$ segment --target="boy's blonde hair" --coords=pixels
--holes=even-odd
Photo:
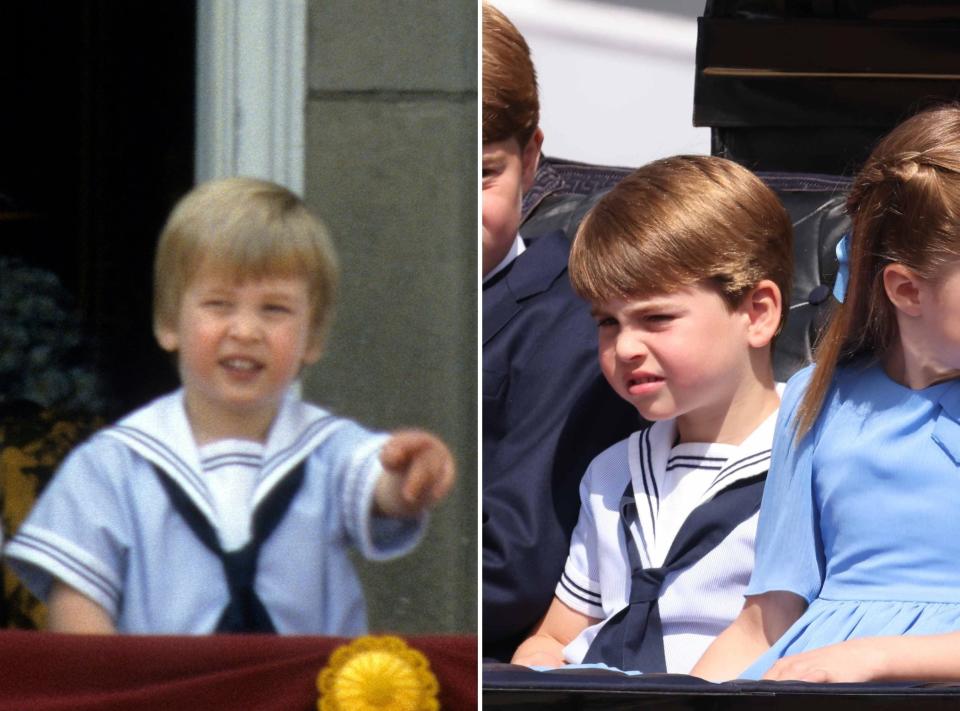
[[[175,205],[160,235],[154,266],[154,325],[172,328],[176,326],[182,295],[201,268],[219,271],[238,281],[271,277],[297,277],[306,280],[311,307],[312,343],[321,343],[332,318],[338,275],[336,254],[325,227],[308,209],[300,198],[284,187],[264,180],[242,177],[235,177],[207,182],[194,188]]]
[[[522,149],[539,126],[539,103],[536,76],[528,45],[519,31],[502,12],[484,0],[482,7],[482,143],[490,143],[515,138]]]
[[[613,299],[645,297],[699,284],[714,286],[731,309],[736,308],[746,293],[766,278],[778,285],[783,300],[789,300],[792,277],[793,235],[791,220],[776,194],[749,170],[727,159],[709,156],[677,156],[652,162],[625,177],[589,211],[581,224],[571,250],[569,262],[570,279],[578,295],[595,304]],[[781,311],[781,329],[788,312],[785,306]]]

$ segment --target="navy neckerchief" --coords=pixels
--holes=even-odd
[[[276,485],[257,506],[253,515],[251,539],[242,548],[227,552],[222,549],[216,531],[191,498],[160,468],[154,465],[154,469],[173,506],[201,542],[221,560],[230,593],[230,600],[223,612],[214,631],[218,633],[248,633],[253,632],[276,633],[275,626],[254,588],[258,558],[262,546],[280,523],[303,482],[306,465],[302,460],[291,473]]]
[[[631,567],[631,586],[628,604],[602,626],[586,653],[583,663],[602,663],[623,670],[650,672],[666,672],[662,625],[658,605],[663,583],[669,573],[690,566],[723,541],[735,528],[758,510],[766,473],[738,480],[692,511],[678,532],[661,567],[644,568],[629,526],[638,518],[632,483],[628,482],[621,501],[621,522]]]

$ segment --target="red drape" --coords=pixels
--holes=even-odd
[[[254,709],[258,711],[289,711],[317,709],[316,677],[334,649],[350,640],[340,638],[264,636],[253,635],[194,637],[168,636],[75,636],[10,630],[0,632],[0,711],[79,711],[85,709],[128,711],[153,709],[171,711]],[[441,708],[458,711],[477,708],[477,640],[475,636],[435,635],[405,637],[406,642],[426,655],[439,682]]]

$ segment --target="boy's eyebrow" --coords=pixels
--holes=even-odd
[[[297,301],[301,296],[301,292],[294,287],[290,287],[280,287],[276,289],[272,289],[264,292],[263,297],[268,299],[277,300]]]
[[[229,286],[225,284],[208,284],[201,287],[196,291],[202,294],[225,294],[231,292],[233,289]]]
[[[631,314],[642,314],[646,312],[667,309],[674,309],[678,308],[676,304],[670,300],[670,296],[655,296],[648,299],[639,300],[641,299],[634,300],[627,304],[623,310]],[[610,315],[612,310],[601,306],[595,305],[590,308],[590,315],[595,318],[606,315]]]
[[[676,308],[675,302],[671,300],[669,296],[657,296],[644,300],[639,303],[631,303],[627,308],[632,311],[639,311],[643,312],[653,310],[658,310],[666,308]]]

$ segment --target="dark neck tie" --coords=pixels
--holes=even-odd
[[[173,506],[201,542],[221,560],[230,592],[230,599],[214,631],[220,633],[276,632],[273,622],[254,589],[257,563],[261,547],[281,521],[303,481],[305,466],[303,461],[277,484],[254,511],[251,540],[240,549],[227,552],[222,549],[216,531],[190,498],[159,468],[155,468]]]
[[[610,618],[599,631],[584,658],[584,663],[601,663],[624,670],[650,672],[666,672],[666,665],[663,644],[663,633],[658,604],[663,583],[668,574],[691,565],[708,553],[759,508],[765,474],[736,482],[693,510],[679,530],[661,568],[643,568],[638,550],[630,529],[631,523],[637,520],[636,504],[633,496],[632,483],[628,482],[621,504],[621,525],[624,533],[632,573],[630,595],[627,606]]]

